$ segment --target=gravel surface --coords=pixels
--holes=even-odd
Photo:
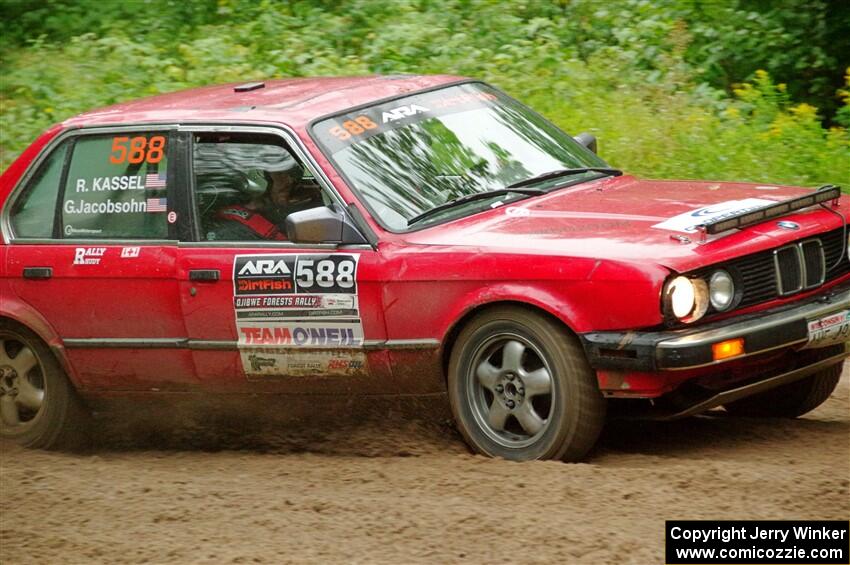
[[[337,417],[357,408],[311,409],[314,415],[273,427],[240,420],[210,422],[193,417],[163,426],[163,421],[106,425],[93,450],[80,454],[38,452],[0,442],[0,561],[4,563],[283,563],[287,562],[440,563],[663,563],[664,519],[847,519],[850,515],[850,387],[846,370],[838,389],[826,405],[796,421],[740,419],[718,412],[676,423],[610,422],[597,449],[586,463],[535,462],[518,464],[471,455],[451,426],[440,417],[423,420],[409,416],[424,410],[381,409],[382,418]]]

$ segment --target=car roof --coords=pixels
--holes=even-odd
[[[151,122],[155,123],[218,122],[262,122],[283,123],[295,128],[305,127],[310,121],[322,116],[383,99],[432,88],[467,79],[450,75],[374,75],[370,76],[301,78],[248,81],[201,87],[139,99],[86,112],[64,121],[65,127],[79,127]],[[264,84],[259,88],[249,89],[258,84]],[[239,91],[238,86],[243,86],[247,90]]]

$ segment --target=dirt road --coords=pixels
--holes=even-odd
[[[101,438],[94,452],[74,455],[27,451],[6,443],[0,445],[0,563],[226,563],[361,562],[662,563],[664,519],[847,519],[850,513],[850,388],[847,372],[834,396],[818,410],[797,421],[735,419],[720,414],[671,423],[611,423],[589,462],[569,465],[555,462],[513,463],[470,455],[450,425],[412,420],[401,413],[380,421],[310,422],[249,432],[244,424],[190,425],[158,434],[144,427],[128,440],[125,434]]]

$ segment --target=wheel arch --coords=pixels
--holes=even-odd
[[[67,357],[63,342],[55,328],[39,313],[29,305],[19,300],[4,296],[3,304],[0,310],[0,320],[10,322],[32,332],[45,343],[60,366],[65,372],[74,387],[78,389],[78,381],[71,365]]]
[[[477,316],[484,312],[494,309],[509,306],[522,308],[526,310],[540,315],[563,327],[571,334],[577,336],[575,329],[570,324],[552,310],[542,305],[513,298],[507,298],[480,303],[468,309],[452,323],[441,342],[440,353],[441,357],[440,362],[444,383],[448,378],[448,367],[456,338],[467,324]]]

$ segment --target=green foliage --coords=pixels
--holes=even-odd
[[[787,72],[787,57],[764,65],[772,74],[745,66],[759,59],[757,44],[736,43],[734,22],[742,8],[729,11],[711,2],[630,0],[503,3],[490,0],[372,0],[279,2],[271,0],[151,0],[103,5],[101,0],[55,0],[36,2],[8,2],[0,8],[6,30],[0,41],[0,168],[4,168],[43,128],[79,112],[124,100],[204,84],[275,77],[381,73],[447,73],[481,77],[537,109],[569,132],[591,131],[599,136],[602,156],[612,164],[643,176],[730,179],[809,185],[831,182],[850,185],[850,83],[844,93],[832,92],[835,128],[823,129],[816,108],[802,103],[791,84],[808,76],[802,71]],[[769,22],[748,21],[739,27],[755,35],[787,25],[776,13]],[[771,52],[800,43],[801,33],[778,34],[770,45]],[[820,68],[843,75],[829,51],[814,53]],[[832,4],[813,3],[812,22]],[[732,49],[743,49],[740,61],[727,53]],[[736,71],[714,71],[723,64]],[[829,36],[827,25],[818,36]]]
[[[729,91],[733,84],[745,78],[752,78],[757,70],[762,69],[786,81],[788,92],[793,98],[819,107],[831,117],[840,103],[834,92],[842,83],[843,67],[850,63],[850,2],[821,0],[785,0],[781,2],[746,0],[735,2],[716,2],[694,0],[684,13],[692,38],[686,56],[695,66],[700,78]]]

